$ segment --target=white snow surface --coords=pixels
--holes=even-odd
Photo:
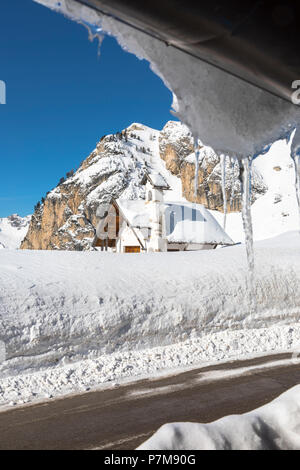
[[[240,415],[227,416],[208,424],[186,423],[173,423],[162,426],[152,437],[139,447],[139,450],[300,450],[300,385],[297,385],[281,395],[270,403],[250,412]]]
[[[262,178],[268,189],[266,193],[258,198],[251,207],[254,240],[261,240],[273,237],[289,231],[294,231],[299,230],[299,212],[296,195],[294,162],[291,157],[291,142],[288,143],[284,140],[279,140],[272,145],[270,149],[265,155],[261,155],[253,161],[253,170],[258,176]],[[240,213],[229,213],[226,218],[226,231],[231,238],[236,242],[244,242],[245,238],[243,228],[242,218]],[[223,218],[223,214],[216,211],[211,212],[222,226]]]
[[[0,249],[15,249],[19,248],[22,241],[25,237],[27,233],[29,226],[31,216],[21,217],[16,214],[10,216],[5,218],[0,218]]]
[[[0,250],[0,337],[6,356],[0,367],[0,405],[21,404],[37,399],[77,392],[106,383],[142,375],[150,375],[162,370],[227,359],[280,350],[298,350],[300,342],[300,238],[298,233],[292,232],[270,240],[256,243],[255,248],[257,262],[254,288],[257,300],[257,310],[253,311],[247,291],[247,267],[243,245],[225,248],[214,251],[140,254],[117,254],[95,252],[20,251]]]

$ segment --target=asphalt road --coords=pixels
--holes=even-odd
[[[0,449],[134,449],[151,435],[165,422],[182,421],[210,422],[229,414],[238,414],[246,412],[265,404],[286,390],[300,382],[300,365],[288,361],[290,353],[250,360],[234,362],[196,369],[186,372],[161,378],[143,380],[106,390],[90,392],[57,400],[5,411],[0,413]]]

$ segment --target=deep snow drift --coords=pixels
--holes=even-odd
[[[0,338],[6,347],[6,360],[1,364],[0,400],[2,404],[10,402],[21,403],[37,398],[77,391],[103,383],[141,374],[151,374],[157,370],[243,356],[258,353],[299,348],[300,340],[300,238],[298,233],[288,233],[277,238],[256,244],[257,265],[255,279],[255,292],[257,299],[257,311],[252,311],[247,290],[247,269],[243,245],[211,251],[174,253],[132,254],[115,254],[91,252],[17,251],[1,250],[0,255]]]
[[[299,450],[300,446],[300,385],[297,385],[268,404],[246,414],[228,416],[209,424],[185,423],[176,423],[164,425],[147,441],[138,448],[142,450]]]
[[[31,216],[21,217],[16,214],[14,214],[6,218],[0,218],[0,249],[6,248],[9,249],[15,249],[19,248],[22,241],[25,237],[29,227]]]

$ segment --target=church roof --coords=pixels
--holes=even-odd
[[[151,185],[155,188],[163,190],[169,190],[171,189],[164,177],[158,172],[151,171],[146,173],[145,174],[142,180],[142,184],[146,184],[147,181],[149,181]]]
[[[163,221],[163,237],[167,239],[169,243],[207,244],[211,244],[230,245],[234,244],[230,237],[226,233],[214,217],[203,205],[185,202],[164,202],[159,205]],[[150,209],[151,204],[147,203],[143,200],[126,200],[118,199],[116,202],[124,216],[133,228],[151,228],[150,217]]]

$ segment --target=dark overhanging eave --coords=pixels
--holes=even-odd
[[[291,1],[280,2],[276,0],[262,1],[245,0],[241,1],[202,1],[196,2],[189,0],[144,0],[141,5],[140,0],[75,0],[79,3],[89,6],[103,14],[109,15],[170,45],[226,71],[226,72],[290,102],[293,91],[292,83],[300,78],[300,55],[298,51],[298,26],[300,22],[300,6]]]

